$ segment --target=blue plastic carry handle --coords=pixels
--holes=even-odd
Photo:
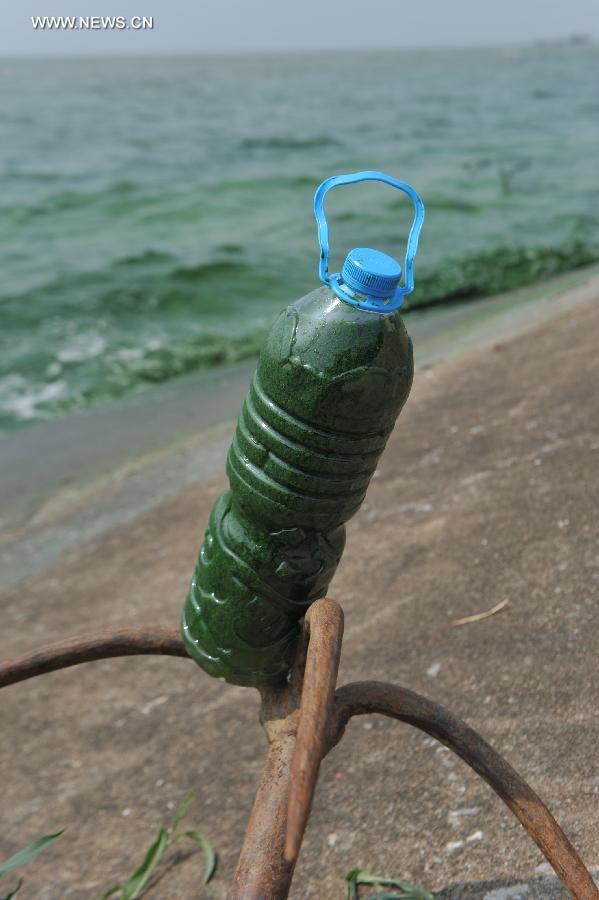
[[[314,213],[317,221],[320,250],[319,276],[322,282],[329,286],[341,298],[359,307],[381,312],[381,304],[366,297],[359,299],[343,290],[340,273],[329,274],[329,246],[328,225],[324,210],[324,198],[328,191],[334,186],[370,180],[383,182],[406,193],[410,198],[414,207],[414,216],[407,241],[403,275],[403,285],[398,286],[393,297],[385,302],[385,312],[400,307],[405,297],[414,290],[414,260],[417,250],[419,237],[424,219],[424,205],[418,193],[409,185],[381,172],[369,170],[350,174],[334,176],[324,180],[315,192],[314,201]]]

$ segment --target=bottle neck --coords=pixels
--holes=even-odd
[[[341,280],[341,276],[337,275],[330,279],[329,286],[335,295],[342,301],[347,304],[364,311],[381,315],[389,315],[400,306],[403,301],[403,296],[398,303],[394,297],[383,299],[367,295],[359,292],[354,289]]]

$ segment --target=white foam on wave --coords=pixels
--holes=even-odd
[[[166,338],[160,337],[154,337],[149,339],[140,345],[122,348],[114,352],[113,356],[120,361],[128,362],[143,359],[148,351],[155,351],[160,349],[167,343]]]
[[[70,340],[69,344],[57,353],[57,358],[60,362],[65,363],[79,362],[91,359],[98,356],[103,353],[106,348],[106,341],[99,333],[92,331],[77,334]]]
[[[67,384],[63,381],[56,381],[42,385],[30,383],[20,375],[10,374],[0,380],[0,412],[13,416],[17,419],[22,421],[45,417],[48,413],[43,409],[45,405],[63,397],[67,391]]]

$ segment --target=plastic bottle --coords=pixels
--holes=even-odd
[[[314,201],[321,251],[320,276],[325,285],[286,307],[268,333],[228,454],[227,469],[230,485],[214,505],[183,612],[182,633],[188,652],[208,673],[242,686],[282,681],[290,670],[301,619],[312,602],[325,594],[345,546],[345,522],[358,510],[396,419],[409,394],[413,375],[412,345],[397,309],[413,288],[413,263],[425,210],[418,194],[409,186],[379,172],[368,171],[328,179],[319,186]],[[382,181],[408,193],[416,211],[407,243],[403,286],[400,265],[389,256],[365,247],[349,252],[340,274],[328,274],[328,229],[323,206],[325,193],[334,186],[365,180]]]

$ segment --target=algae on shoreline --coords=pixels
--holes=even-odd
[[[78,411],[1,435],[3,539],[0,545],[0,580],[6,584],[47,563],[61,552],[131,519],[180,491],[185,485],[213,478],[224,471],[224,461],[233,430],[233,424],[245,396],[254,366],[253,359],[217,369],[191,373],[96,408]],[[412,312],[406,318],[406,325],[415,343],[415,371],[491,346],[534,328],[544,321],[595,299],[599,293],[599,267],[567,274],[529,288],[470,303],[448,305]]]

